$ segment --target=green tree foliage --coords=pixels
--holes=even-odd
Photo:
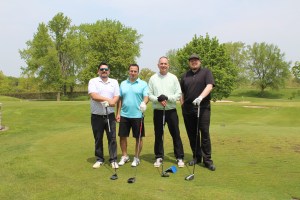
[[[23,74],[32,77],[32,76],[38,78],[40,85],[41,90],[51,90],[55,91],[59,93],[64,89],[69,76],[66,65],[67,60],[62,47],[64,40],[66,30],[69,28],[69,19],[64,17],[60,12],[49,22],[49,26],[47,26],[43,23],[39,24],[36,35],[34,34],[33,40],[26,42],[28,48],[20,51],[21,58],[25,60],[28,67],[22,68]],[[66,24],[68,24],[66,28]]]
[[[249,56],[248,65],[249,74],[252,80],[253,84],[257,85],[260,89],[261,94],[263,94],[264,90],[269,87],[272,89],[279,89],[280,86],[284,86],[286,79],[289,77],[290,73],[289,74],[290,63],[284,61],[284,53],[281,53],[280,49],[276,46],[272,44],[268,44],[264,43],[255,43],[251,46],[248,46],[248,52]]]
[[[149,80],[152,75],[156,73],[155,72],[147,68],[142,68],[144,69],[141,69],[139,74],[139,78],[147,82],[147,84]]]
[[[74,85],[82,83],[86,84],[90,78],[95,77],[99,63],[103,61],[108,63],[111,69],[111,77],[123,80],[126,76],[127,68],[130,63],[135,63],[135,59],[140,55],[140,36],[136,30],[125,26],[117,21],[108,20],[98,21],[93,24],[84,24],[77,26],[71,26],[71,19],[58,12],[47,25],[43,23],[39,24],[37,31],[34,35],[33,39],[26,43],[27,48],[20,51],[21,58],[25,60],[27,66],[22,68],[24,75],[37,78],[41,90],[56,91],[59,99],[60,92],[66,93],[68,87],[72,93]]]
[[[48,24],[49,29],[52,40],[55,44],[55,49],[57,50],[57,54],[59,62],[60,68],[59,72],[61,76],[61,80],[64,94],[66,93],[68,86],[70,89],[72,92],[74,87],[76,83],[76,72],[77,64],[75,58],[80,55],[77,51],[76,44],[76,40],[72,31],[71,23],[71,19],[63,15],[63,13],[58,13]]]
[[[8,93],[10,89],[9,86],[9,81],[8,79],[0,69],[0,92],[1,94]]]
[[[300,63],[298,60],[292,68],[292,73],[294,76],[294,77],[299,84],[300,82]]]
[[[250,81],[248,77],[247,64],[248,59],[247,54],[247,49],[245,44],[241,42],[230,42],[225,44],[224,43],[226,52],[230,57],[231,61],[238,71],[237,82],[238,84],[236,85],[240,86],[244,85],[249,84],[249,80]]]
[[[170,65],[169,71],[174,74],[178,77],[180,77],[180,76],[183,72],[181,67],[179,67],[180,65],[179,60],[178,62],[177,51],[176,49],[171,49],[173,50],[169,50],[166,55],[169,59],[169,67]]]
[[[29,93],[27,92],[32,93],[39,92],[39,82],[37,78],[33,77],[23,77],[25,76],[18,78],[18,84],[17,91],[23,93]]]
[[[7,94],[23,92],[27,91],[23,89],[22,86],[22,82],[20,80],[23,78],[18,78],[9,76],[5,76],[3,72],[1,70],[0,72],[0,94]]]
[[[140,42],[141,35],[138,34],[137,31],[129,27],[126,27],[122,24],[120,22],[106,19],[102,21],[98,21],[94,24],[83,24],[78,27],[80,32],[82,43],[82,48],[85,50],[82,55],[87,62],[82,70],[80,74],[80,80],[86,83],[90,80],[89,79],[96,76],[97,68],[100,62],[106,62],[110,65],[111,72],[110,76],[119,80],[123,80],[127,78],[128,65],[131,63],[135,63],[135,59],[140,55],[140,48],[141,40]]]
[[[198,37],[195,35],[192,40],[181,49],[176,52],[176,59],[175,63],[178,63],[177,70],[176,68],[177,75],[182,74],[188,70],[189,70],[188,59],[191,54],[196,53],[201,57],[202,67],[208,68],[212,71],[215,81],[215,87],[212,93],[213,100],[220,100],[225,97],[228,97],[235,86],[238,71],[236,67],[232,62],[229,55],[226,52],[224,43],[220,45],[216,37],[212,38],[211,39],[207,33],[206,37],[200,36]]]

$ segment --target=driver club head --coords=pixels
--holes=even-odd
[[[162,171],[161,177],[169,177],[169,173],[168,173],[164,171],[163,173]]]
[[[113,174],[110,178],[111,180],[115,180],[119,178],[118,177],[117,174]]]
[[[192,174],[190,175],[186,177],[185,176],[185,180],[188,180],[189,181],[194,179],[194,174]]]
[[[131,177],[133,178],[129,178],[127,181],[127,183],[134,183],[136,179],[134,178],[136,177]]]

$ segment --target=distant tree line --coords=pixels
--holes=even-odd
[[[256,86],[260,91],[260,93],[264,93],[265,89],[269,88],[274,89],[278,89],[285,86],[286,81],[293,79],[296,83],[300,82],[299,62],[296,62],[294,66],[289,62],[285,61],[285,56],[276,45],[264,43],[255,43],[252,45],[246,45],[241,42],[233,42],[221,44],[220,45],[216,37],[212,38],[211,39],[208,34],[205,37],[201,36],[196,36],[187,44],[183,48],[176,50],[171,50],[167,53],[171,60],[172,67],[171,71],[178,76],[188,69],[187,58],[191,53],[199,53],[204,67],[210,68],[213,72],[217,85],[216,90],[214,90],[215,98],[219,100],[220,96],[226,97],[235,87],[243,85],[249,85]]]
[[[90,24],[71,25],[71,19],[58,12],[48,24],[40,23],[32,39],[26,42],[26,48],[19,51],[21,57],[27,65],[22,67],[22,76],[18,78],[5,76],[0,70],[0,94],[16,93],[53,92],[57,93],[57,100],[68,92],[85,90],[89,79],[95,77],[99,63],[103,61],[108,63],[112,71],[111,76],[121,81],[127,78],[128,64],[136,63],[136,59],[140,54],[141,35],[135,29],[127,27],[120,22],[107,19]],[[276,45],[264,43],[255,43],[251,45],[247,45],[241,42],[220,43],[216,37],[211,38],[207,33],[206,36],[194,36],[191,41],[181,48],[170,50],[165,54],[170,58],[171,71],[180,79],[182,74],[188,69],[188,58],[193,52],[200,55],[203,67],[211,68],[217,85],[213,91],[213,99],[217,100],[229,96],[233,89],[242,85],[254,85],[263,93],[266,88],[277,89],[284,86],[287,80],[293,80],[298,83],[300,79],[300,63],[296,61],[293,67],[291,62],[285,61],[285,56]],[[154,72],[143,66],[139,76],[147,81]]]

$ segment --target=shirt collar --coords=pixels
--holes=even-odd
[[[137,83],[142,79],[138,78],[133,82],[130,81],[128,77],[127,80],[128,83],[133,83],[131,84],[136,83]]]
[[[105,83],[104,84],[112,82],[111,81],[111,80],[108,76],[107,82],[104,82],[99,76],[98,78],[99,82]]]

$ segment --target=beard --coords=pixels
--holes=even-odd
[[[197,65],[189,67],[192,69],[190,70],[197,70],[201,67]]]
[[[103,78],[107,78],[108,76],[109,75],[105,74],[102,73],[100,77]]]

